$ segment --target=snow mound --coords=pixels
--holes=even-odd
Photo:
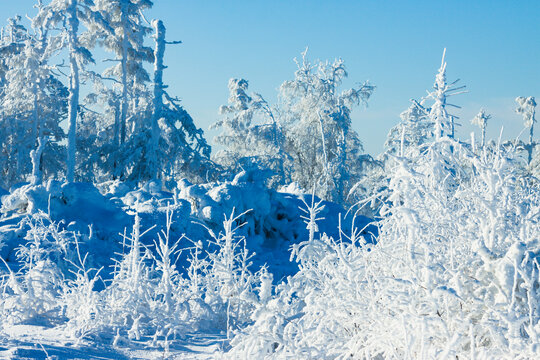
[[[135,213],[139,214],[142,232],[141,241],[151,246],[161,230],[165,228],[167,211],[172,211],[171,238],[181,240],[181,247],[192,246],[187,239],[202,240],[205,245],[211,247],[209,229],[217,234],[221,231],[222,221],[233,212],[243,214],[241,221],[246,224],[237,231],[246,238],[247,246],[255,255],[252,261],[256,267],[267,264],[276,281],[297,271],[297,265],[289,260],[289,249],[307,236],[308,232],[302,218],[303,199],[310,203],[312,195],[303,195],[297,186],[290,186],[291,193],[269,189],[264,184],[265,178],[258,178],[251,173],[241,172],[231,181],[202,184],[193,184],[185,179],[179,181],[173,192],[165,191],[160,181],[151,181],[138,188],[133,188],[132,184],[113,181],[95,185],[88,183],[66,183],[51,181],[44,185],[34,186],[23,184],[2,197],[2,206],[0,210],[0,256],[9,261],[14,261],[16,248],[24,243],[29,230],[27,218],[33,214],[45,213],[45,220],[58,225],[60,230],[70,231],[74,234],[85,234],[80,247],[83,252],[88,252],[93,266],[106,268],[103,275],[107,275],[113,254],[120,251],[121,234],[132,227]],[[321,231],[337,238],[339,217],[345,210],[336,204],[325,202],[319,225]],[[370,220],[366,218],[357,217],[355,225],[362,229]],[[350,216],[341,222],[344,227],[350,228]],[[368,231],[377,232],[373,226]],[[185,256],[181,256],[180,261],[186,261]]]

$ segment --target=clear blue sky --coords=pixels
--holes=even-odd
[[[349,87],[368,79],[377,87],[367,109],[356,109],[353,113],[354,126],[364,143],[366,151],[373,154],[380,152],[388,130],[398,122],[400,112],[407,108],[409,99],[422,97],[431,86],[443,51],[447,47],[448,80],[460,79],[460,84],[466,85],[470,93],[454,97],[453,102],[464,107],[455,111],[464,126],[458,129],[458,137],[468,138],[473,128],[468,122],[482,106],[494,116],[487,131],[489,136],[496,137],[504,124],[504,138],[516,137],[522,129],[521,120],[513,111],[515,96],[540,96],[540,1],[460,0],[414,1],[276,0],[272,1],[176,0],[155,0],[153,9],[147,14],[147,18],[160,18],[165,22],[169,40],[182,40],[183,44],[168,47],[166,51],[167,68],[165,81],[170,85],[170,92],[182,98],[186,108],[204,130],[218,117],[217,108],[228,100],[227,82],[230,77],[242,77],[249,80],[251,89],[260,93],[270,101],[275,101],[276,90],[282,82],[293,77],[295,66],[293,60],[308,45],[311,59],[324,59],[344,58],[350,76],[344,85]],[[0,9],[5,18],[17,13],[31,13],[32,0],[1,0]]]

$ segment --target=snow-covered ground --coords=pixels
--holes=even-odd
[[[144,341],[131,341],[112,347],[111,342],[113,334],[102,334],[102,341],[96,342],[82,341],[75,344],[72,339],[66,337],[61,328],[45,326],[20,324],[11,326],[5,329],[0,335],[0,358],[5,359],[105,359],[186,359],[201,360],[221,358],[221,354],[224,347],[225,339],[224,334],[185,334],[183,339],[173,341],[166,347],[148,347]]]

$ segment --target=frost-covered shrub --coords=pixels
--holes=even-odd
[[[16,256],[19,262],[19,269],[15,273],[3,259],[8,272],[1,281],[0,307],[1,319],[7,323],[19,323],[25,321],[30,321],[53,310],[58,310],[58,299],[60,295],[63,281],[63,273],[68,265],[66,261],[70,256],[74,233],[59,229],[59,224],[51,221],[46,214],[37,213],[24,219],[24,223],[28,228],[25,238],[25,243],[16,248]]]
[[[216,235],[210,230],[213,241],[217,251],[209,253],[208,266],[205,270],[205,300],[217,315],[218,327],[227,329],[227,337],[229,338],[231,328],[245,325],[256,301],[254,291],[256,280],[249,268],[252,264],[250,260],[252,256],[246,247],[246,239],[235,234],[238,228],[246,223],[237,224],[244,213],[234,217],[234,209],[232,215],[223,221],[224,232]]]
[[[143,245],[141,239],[145,232],[141,232],[140,217],[136,214],[131,235],[123,234],[123,246],[125,250],[116,261],[111,279],[104,281],[105,289],[98,291],[96,282],[101,281],[98,270],[85,268],[86,257],[82,259],[77,245],[78,264],[72,263],[74,277],[63,284],[60,305],[67,320],[65,331],[69,336],[78,340],[104,332],[114,332],[113,346],[130,341],[144,341],[153,346],[166,346],[171,339],[181,337],[188,331],[237,329],[249,323],[251,312],[268,298],[271,291],[271,276],[265,268],[254,274],[250,271],[250,254],[245,246],[245,239],[236,235],[235,225],[241,216],[226,218],[224,222],[224,232],[216,236],[209,230],[213,238],[211,246],[204,247],[201,241],[192,242],[195,246],[185,249],[180,248],[180,239],[172,241],[170,232],[173,219],[173,211],[167,211],[166,229],[160,233],[152,246]],[[189,251],[188,266],[184,271],[177,269],[178,259],[182,250]]]
[[[116,262],[113,272],[113,277],[104,292],[107,325],[117,328],[127,328],[130,338],[140,339],[141,333],[141,322],[146,323],[151,317],[151,310],[150,305],[155,287],[155,281],[151,277],[151,269],[149,263],[151,257],[149,249],[144,247],[140,240],[141,236],[140,227],[140,217],[136,214],[131,236],[123,235],[123,247],[125,251]]]
[[[386,216],[379,222],[380,234],[375,245],[361,244],[353,233],[350,238],[335,240],[323,235],[301,245],[311,251],[297,250],[300,272],[277,287],[276,296],[269,301],[265,309],[254,315],[255,323],[240,333],[232,342],[231,358],[397,358],[536,358],[538,351],[539,311],[538,280],[540,247],[538,241],[540,230],[537,215],[540,204],[538,183],[525,181],[515,176],[513,162],[503,153],[476,156],[453,140],[444,137],[430,145],[423,155],[413,159],[399,159],[390,179],[390,203],[381,213]]]
[[[71,270],[75,278],[67,280],[63,283],[62,290],[61,304],[64,316],[68,319],[65,328],[65,334],[75,339],[80,340],[91,335],[97,335],[103,328],[102,324],[103,316],[105,311],[102,293],[95,290],[96,282],[101,279],[99,276],[101,269],[86,269],[86,256],[81,259],[79,250],[77,246],[79,265],[73,264],[76,270]]]

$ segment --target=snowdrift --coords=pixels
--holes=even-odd
[[[58,224],[60,231],[67,231],[81,236],[80,246],[83,253],[88,252],[90,265],[97,268],[110,265],[115,252],[121,251],[121,234],[133,227],[135,212],[141,217],[141,229],[148,232],[142,236],[141,241],[149,246],[157,237],[157,233],[166,227],[166,213],[168,209],[172,212],[171,239],[180,239],[184,234],[192,240],[209,240],[208,228],[219,234],[224,219],[234,210],[236,214],[246,213],[240,220],[247,224],[239,229],[239,234],[246,237],[248,249],[256,253],[254,261],[257,266],[267,264],[276,279],[293,274],[297,268],[289,262],[289,248],[307,237],[306,227],[301,217],[302,198],[309,202],[312,195],[303,195],[292,187],[294,193],[278,192],[267,188],[262,181],[256,183],[243,171],[233,181],[196,185],[182,179],[173,192],[162,191],[161,183],[151,182],[138,189],[133,189],[132,185],[119,182],[109,182],[100,184],[78,183],[66,184],[51,180],[45,185],[20,185],[1,197],[0,237],[1,255],[8,262],[16,262],[16,248],[27,240],[29,214],[41,214],[45,222]],[[339,217],[342,213],[344,226],[351,227],[351,217],[345,217],[345,210],[336,204],[325,202],[320,230],[336,237]],[[364,217],[357,217],[356,226],[362,227],[370,221]],[[370,227],[365,233],[376,232],[376,227]],[[184,239],[180,246],[186,246],[190,243]]]

